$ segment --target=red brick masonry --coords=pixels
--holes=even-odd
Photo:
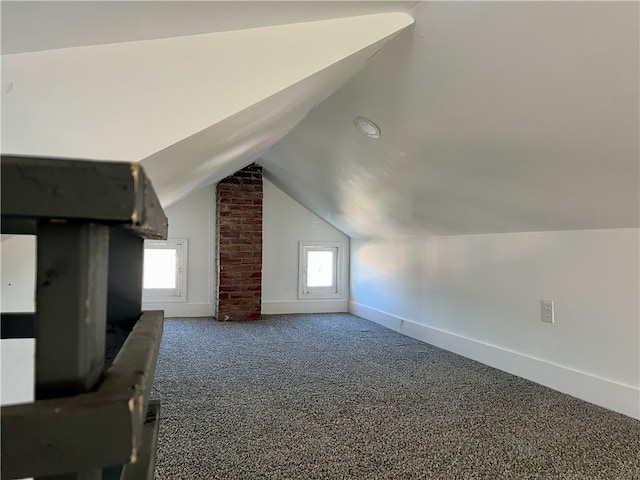
[[[262,212],[263,194],[262,167],[252,164],[219,182],[217,189],[218,268],[219,272],[216,319],[220,321],[243,321],[261,319],[262,239]]]

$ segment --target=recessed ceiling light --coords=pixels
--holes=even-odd
[[[367,118],[358,116],[354,120],[354,125],[364,134],[371,138],[379,138],[380,134],[380,130],[378,126],[373,122]]]

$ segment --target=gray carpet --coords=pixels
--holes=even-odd
[[[249,323],[220,323],[203,319],[167,319],[154,386],[154,396],[162,401],[162,417],[155,479],[617,479],[640,479],[640,422],[606,410],[398,334],[360,318],[344,314],[280,315]]]

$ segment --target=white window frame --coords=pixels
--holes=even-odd
[[[343,246],[342,242],[310,241],[299,241],[299,266],[298,299],[322,299],[343,298],[343,291],[342,252]],[[335,285],[330,287],[307,287],[307,251],[328,251],[335,252],[334,265]]]
[[[177,258],[176,267],[176,289],[143,289],[142,299],[143,303],[173,303],[186,302],[187,298],[187,273],[188,241],[186,238],[172,238],[165,241],[159,240],[145,240],[144,244],[144,248],[163,249],[175,249]]]

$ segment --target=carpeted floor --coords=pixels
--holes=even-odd
[[[253,323],[220,323],[204,319],[167,319],[152,396],[162,401],[162,417],[155,479],[448,479],[640,479],[640,422],[595,406],[406,337],[362,319],[345,314],[269,316]]]

